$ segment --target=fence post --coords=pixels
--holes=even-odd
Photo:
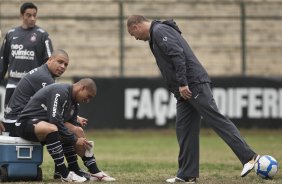
[[[242,69],[241,69],[242,71],[241,72],[244,77],[246,74],[246,53],[247,55],[246,50],[246,28],[245,21],[246,23],[245,7],[245,3],[243,2],[240,3],[241,17],[241,57],[242,61],[241,65]]]
[[[120,56],[119,61],[120,59],[120,65],[119,69],[120,77],[124,77],[124,32],[123,17],[124,17],[123,2],[124,1],[120,0],[119,3],[119,28],[120,26],[119,35],[119,39],[120,37],[119,42],[120,42],[119,46]]]

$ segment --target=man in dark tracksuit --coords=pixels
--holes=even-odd
[[[92,79],[83,79],[72,85],[70,84],[53,84],[41,89],[37,92],[33,96],[21,112],[16,123],[16,130],[19,136],[27,140],[44,142],[51,157],[52,157],[61,176],[63,181],[70,182],[83,182],[87,179],[79,176],[73,172],[68,170],[64,164],[63,149],[61,139],[63,139],[63,143],[71,143],[75,142],[80,145],[86,146],[89,144],[85,138],[80,140],[75,137],[74,134],[68,132],[68,131],[64,124],[66,122],[76,123],[78,111],[78,103],[83,102],[88,103],[96,94],[96,85]]]
[[[144,17],[139,15],[133,15],[128,18],[127,26],[129,34],[138,40],[149,41],[150,48],[156,59],[157,64],[165,81],[166,81],[168,88],[175,96],[177,100],[176,131],[178,141],[180,148],[178,159],[179,168],[176,177],[165,180],[170,183],[179,182],[186,182],[195,183],[198,176],[199,178],[199,141],[200,121],[201,117],[209,123],[216,132],[229,146],[239,159],[244,166],[240,176],[245,177],[254,166],[259,157],[247,144],[241,136],[235,125],[228,119],[220,113],[213,98],[210,86],[211,81],[206,71],[200,63],[184,38],[182,37],[181,32],[176,24],[173,20],[169,20],[161,22],[156,20],[151,22]]]
[[[31,70],[43,64],[47,61],[51,54],[53,50],[51,41],[47,32],[41,28],[36,25],[37,13],[37,7],[32,3],[23,3],[20,9],[20,14],[22,21],[22,25],[11,29],[8,31],[4,39],[0,52],[0,81],[2,81],[8,71],[8,79],[6,87],[6,91],[5,100],[4,104],[7,105],[13,92],[21,78],[25,75]]]

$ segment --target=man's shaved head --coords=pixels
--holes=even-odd
[[[53,51],[51,55],[51,57],[55,57],[59,55],[60,55],[68,59],[69,59],[69,57],[67,53],[67,52],[62,49],[57,49]]]

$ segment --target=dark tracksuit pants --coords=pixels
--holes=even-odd
[[[241,136],[236,126],[227,118],[220,113],[214,100],[211,89],[209,83],[202,83],[194,86],[190,89],[193,95],[190,99],[186,101],[182,100],[177,101],[176,129],[176,133],[180,149],[178,159],[179,169],[177,175],[178,178],[186,179],[189,177],[199,177],[199,142],[200,122],[201,116],[228,145],[240,160],[242,164],[246,163],[253,157],[255,153],[247,144]]]

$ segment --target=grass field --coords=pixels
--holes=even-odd
[[[178,147],[174,130],[173,129],[165,130],[101,130],[87,131],[86,133],[90,140],[95,140],[95,154],[99,168],[103,170],[117,179],[116,184],[146,183],[159,184],[164,183],[165,179],[174,176],[177,170],[177,163]],[[261,183],[274,184],[282,184],[282,176],[280,170],[273,180],[264,180],[260,178],[253,172],[244,178],[239,177],[242,167],[239,161],[223,141],[212,131],[208,129],[202,129],[201,133],[200,154],[200,173],[199,184],[257,184]],[[242,135],[251,146],[255,150],[260,154],[269,154],[275,157],[278,161],[282,161],[282,130],[241,130]],[[53,168],[53,163],[50,157],[45,150],[44,157],[44,162],[42,166],[43,172],[44,183],[56,182],[52,180]],[[84,168],[80,158],[80,165]],[[25,182],[16,182],[20,184]]]

